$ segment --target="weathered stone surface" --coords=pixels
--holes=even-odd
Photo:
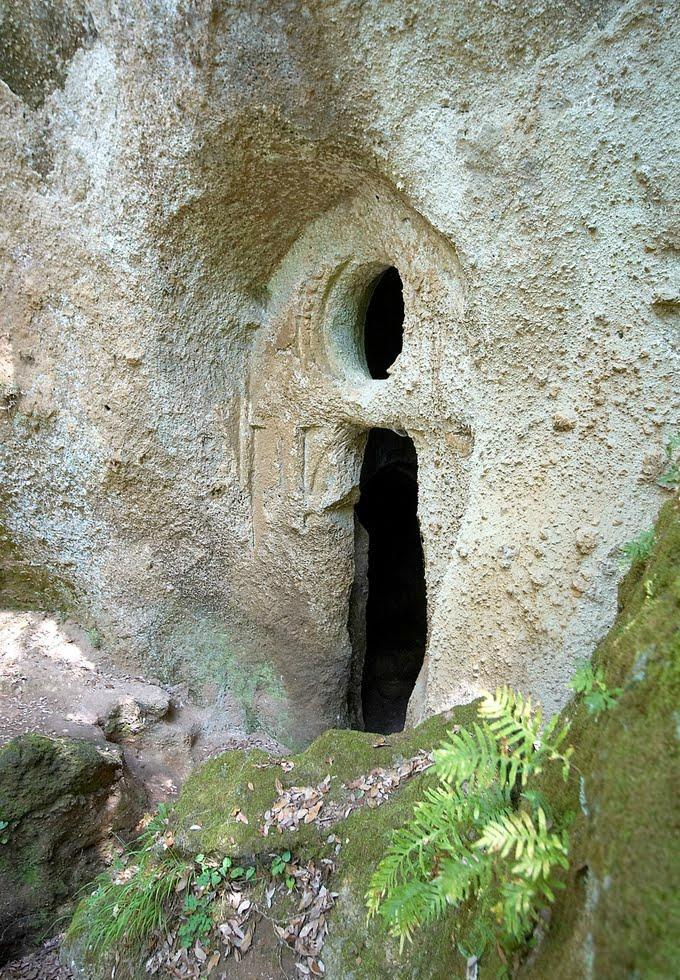
[[[42,938],[68,910],[77,890],[89,881],[101,866],[106,849],[111,847],[110,832],[131,830],[139,817],[143,798],[124,775],[121,751],[115,748],[103,749],[85,741],[72,739],[54,739],[39,735],[24,735],[0,748],[0,817],[7,825],[0,836],[5,843],[0,844],[0,961],[4,960],[27,938]]]
[[[119,662],[167,680],[185,679],[208,698],[258,664],[248,695],[252,711],[275,718],[288,739],[302,741],[346,720],[351,654],[346,622],[353,574],[353,507],[365,431],[374,425],[408,431],[416,445],[428,596],[429,646],[411,706],[412,720],[467,699],[501,679],[541,696],[549,707],[562,704],[573,665],[615,616],[616,549],[655,514],[662,492],[653,484],[678,407],[677,232],[672,213],[675,170],[677,16],[670,0],[406,4],[179,2],[73,2],[53,6],[70,39],[59,55],[59,71],[34,4],[11,5],[12,50],[0,91],[3,317],[0,333],[3,519],[8,597],[63,603],[99,629]],[[356,341],[361,304],[375,270],[394,263],[401,271],[406,309],[404,349],[387,382],[369,379]]]

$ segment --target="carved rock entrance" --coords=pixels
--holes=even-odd
[[[361,665],[361,702],[364,726],[368,730],[386,733],[403,730],[409,698],[423,663],[427,634],[427,609],[424,559],[417,513],[418,491],[416,450],[410,437],[377,427],[370,432],[365,452],[360,484],[361,495],[355,511],[357,522],[357,550],[364,553],[357,557],[354,601],[361,604],[361,611],[353,610],[350,620],[354,643],[358,645],[364,656],[355,658],[355,669]]]
[[[297,242],[271,281],[267,320],[257,332],[240,414],[238,466],[251,515],[250,559],[254,589],[241,608],[250,636],[257,637],[257,653],[282,680],[288,724],[282,739],[306,741],[329,726],[397,730],[421,717],[428,692],[429,663],[424,640],[432,637],[440,589],[467,496],[469,458],[472,442],[468,400],[466,338],[461,334],[462,284],[455,253],[426,222],[380,186],[327,214]],[[454,393],[455,410],[442,398],[442,378]],[[390,501],[396,508],[391,528],[370,526],[389,516]],[[414,604],[396,601],[402,622],[389,613],[398,593]],[[388,573],[406,575],[408,584],[389,579]],[[380,560],[387,566],[381,582]]]

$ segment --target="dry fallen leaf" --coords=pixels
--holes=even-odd
[[[255,927],[253,924],[246,933],[243,941],[241,944],[240,949],[241,953],[245,954],[251,946],[253,939]]]
[[[304,822],[308,824],[314,821],[318,815],[320,811],[322,806],[322,802],[320,801],[308,810],[304,818]]]

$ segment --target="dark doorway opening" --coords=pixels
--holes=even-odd
[[[356,575],[365,577],[365,582],[355,582],[354,596],[363,597],[363,615],[353,617],[355,630],[360,621],[364,636],[352,636],[361,648],[363,663],[361,674],[361,704],[364,726],[369,731],[387,733],[403,730],[409,698],[423,663],[427,634],[427,614],[423,551],[417,514],[418,491],[416,450],[411,439],[386,429],[372,429],[369,435],[360,478],[360,499],[356,507],[358,541],[363,542],[363,555],[358,555]]]
[[[378,380],[389,378],[388,369],[402,352],[403,338],[404,307],[402,282],[397,268],[391,267],[381,274],[374,287],[366,312],[364,327],[364,346],[366,361],[371,378]]]

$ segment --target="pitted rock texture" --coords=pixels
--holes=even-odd
[[[410,706],[411,721],[474,696],[500,679],[537,695],[551,708],[563,704],[573,666],[614,619],[618,547],[651,522],[663,495],[655,483],[678,411],[678,272],[673,187],[677,180],[677,13],[671,0],[352,4],[123,0],[53,5],[75,31],[55,70],[41,71],[38,95],[11,80],[36,60],[49,68],[53,54],[32,4],[13,7],[12,73],[0,87],[3,299],[0,332],[4,589],[15,604],[57,603],[98,628],[117,663],[168,681],[186,681],[207,700],[238,685],[254,717],[267,719],[290,744],[347,722],[352,657],[347,626],[354,569],[354,508],[365,433],[375,425],[409,433],[418,453],[419,509],[428,591],[429,649]],[[404,283],[404,349],[385,381],[372,381],[361,356],[361,315],[372,276],[395,265]]]

